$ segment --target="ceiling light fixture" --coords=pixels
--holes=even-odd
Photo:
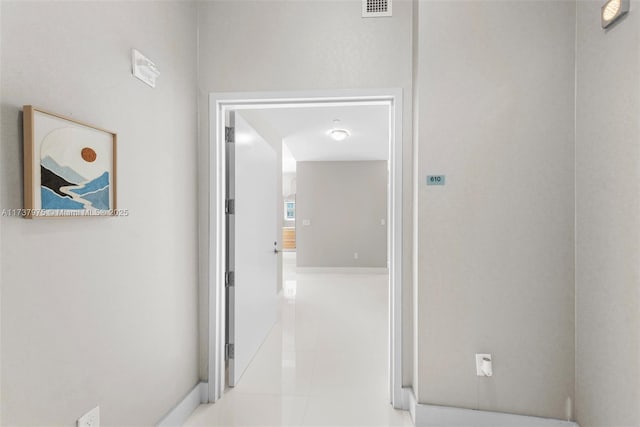
[[[630,6],[630,0],[609,0],[604,5],[601,10],[601,24],[602,28],[607,28],[622,16],[626,14],[629,10]]]
[[[334,128],[329,131],[328,133],[330,137],[336,141],[341,141],[345,140],[349,135],[350,137],[350,133],[348,130],[341,128],[338,127],[340,120],[336,119],[332,122],[334,123]]]

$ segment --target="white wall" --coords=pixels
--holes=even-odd
[[[640,91],[640,2],[633,0],[630,12],[624,20],[606,32],[600,28],[599,15],[602,1],[578,1],[576,145],[576,355],[576,415],[581,427],[600,427],[605,426],[628,427],[640,425],[640,263]]]
[[[2,425],[74,425],[78,417],[99,403],[103,425],[154,425],[198,382],[197,297],[196,161],[196,7],[188,2],[2,2],[2,143],[0,149],[0,201],[2,209],[22,207],[22,154],[21,109],[24,103],[35,105],[118,132],[118,206],[130,210],[130,217],[113,218],[38,220],[4,217],[0,221],[2,229],[2,292]],[[162,73],[155,91],[131,76],[130,49],[136,47],[156,62]]]
[[[290,197],[293,201],[293,197],[296,193],[296,172],[284,172],[283,175],[283,196],[285,199]]]
[[[387,161],[306,161],[297,163],[297,202],[296,229],[297,247],[296,262],[298,267],[352,267],[387,268],[387,202],[388,168]],[[304,225],[304,220],[309,220],[311,225]],[[358,253],[358,259],[354,258],[354,253]]]
[[[574,395],[574,333],[573,206],[574,136],[573,132],[575,3],[559,1],[425,1],[418,4],[419,14],[416,117],[418,201],[417,314],[417,393],[419,402],[566,419],[565,404]],[[491,379],[475,377],[474,353],[493,353],[495,374]],[[427,174],[447,174],[445,187],[425,186]]]
[[[394,16],[390,18],[362,19],[360,0],[318,1],[231,1],[200,2],[198,6],[199,32],[199,75],[201,115],[200,120],[201,167],[208,156],[208,93],[213,92],[246,91],[288,91],[318,89],[345,89],[401,87],[404,91],[404,110],[411,111],[411,22],[412,6],[410,0],[396,0],[393,6]],[[404,258],[403,272],[406,327],[410,328],[411,301],[410,297],[411,223],[411,200],[407,196],[404,201]],[[411,114],[404,114],[403,132],[405,136],[404,155],[404,183],[405,195],[411,193]],[[201,286],[200,299],[202,338],[206,340],[207,334],[206,304],[208,271],[201,267]],[[404,381],[411,382],[411,342],[406,340]],[[201,356],[201,378],[206,378],[207,342],[203,341]],[[201,188],[201,210],[208,205],[207,193]],[[206,235],[207,221],[201,220],[201,235]],[[206,255],[206,242],[201,242],[201,248]],[[207,176],[204,168],[202,177]]]

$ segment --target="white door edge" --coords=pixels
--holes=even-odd
[[[224,281],[225,259],[225,215],[224,211],[226,175],[225,165],[224,120],[226,111],[243,109],[355,105],[388,105],[390,133],[389,155],[390,189],[387,202],[389,223],[388,231],[389,293],[389,399],[394,408],[405,409],[402,387],[402,205],[403,150],[402,119],[403,94],[402,89],[387,89],[339,90],[292,92],[256,92],[210,93],[209,98],[209,135],[208,156],[205,161],[205,169],[200,175],[203,186],[203,193],[209,196],[208,206],[199,213],[203,216],[201,223],[208,224],[206,249],[200,255],[200,261],[206,263],[208,275],[205,279],[209,297],[207,309],[208,319],[208,400],[211,404],[223,396],[225,385],[225,360],[224,355],[225,333]]]

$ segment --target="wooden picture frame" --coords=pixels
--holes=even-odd
[[[116,169],[117,137],[115,133],[66,117],[27,105],[23,108],[24,150],[24,214],[25,218],[96,216],[111,216],[117,214]]]

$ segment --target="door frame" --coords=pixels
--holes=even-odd
[[[225,250],[226,233],[225,225],[226,170],[225,117],[226,111],[247,109],[355,105],[386,105],[389,109],[389,186],[387,208],[388,221],[387,244],[389,279],[389,399],[394,408],[403,408],[402,373],[402,254],[403,229],[402,224],[403,193],[402,189],[403,165],[403,110],[402,89],[383,89],[307,91],[297,92],[218,92],[209,94],[209,154],[206,160],[208,175],[204,186],[209,198],[207,217],[208,227],[206,234],[208,246],[201,258],[207,265],[208,313],[208,400],[211,404],[223,396],[225,385],[225,291],[224,278],[226,257]]]

